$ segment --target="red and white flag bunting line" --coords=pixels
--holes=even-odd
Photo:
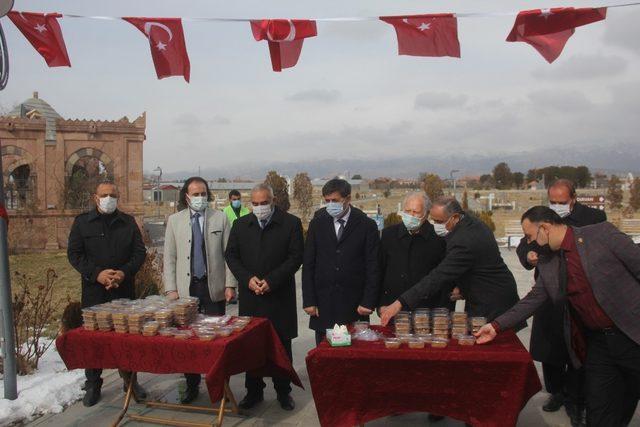
[[[152,17],[120,17],[10,11],[7,16],[51,67],[71,65],[58,19],[63,17],[102,20],[122,20],[134,25],[148,40],[158,79],[173,76],[183,76],[187,82],[190,77],[190,65],[182,22],[249,22],[255,41],[267,41],[273,70],[277,71],[295,66],[300,56],[304,39],[317,36],[317,22],[339,22],[382,21],[393,26],[397,34],[399,55],[434,57],[460,57],[460,47],[457,29],[457,18],[476,18],[516,16],[514,25],[506,40],[510,42],[524,42],[532,46],[550,63],[558,57],[577,27],[604,20],[608,8],[639,6],[640,2],[580,8],[564,7],[513,12],[473,12],[385,16],[288,19],[265,19],[209,17],[162,18]]]

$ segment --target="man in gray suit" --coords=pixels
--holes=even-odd
[[[493,340],[499,331],[509,329],[529,317],[548,300],[565,307],[563,325],[565,340],[572,363],[577,369],[584,363],[586,375],[587,426],[626,426],[633,416],[640,394],[640,248],[626,235],[607,222],[576,228],[563,224],[562,219],[548,207],[535,206],[522,215],[522,227],[528,242],[535,242],[540,246],[549,245],[552,254],[538,260],[539,275],[531,292],[508,311],[483,327],[477,334],[479,345]]]
[[[164,247],[164,280],[165,292],[168,297],[174,299],[179,297],[194,296],[199,298],[199,310],[208,315],[225,315],[226,303],[234,297],[237,282],[225,262],[224,256],[231,227],[226,215],[222,212],[208,207],[211,198],[207,183],[203,178],[193,177],[186,180],[180,192],[179,203],[181,210],[168,218]],[[201,374],[185,374],[187,385],[186,394],[182,400],[183,404],[190,403],[198,397]]]

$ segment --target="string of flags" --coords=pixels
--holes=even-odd
[[[190,64],[182,21],[196,21],[249,22],[254,41],[267,41],[273,71],[279,72],[296,65],[301,54],[304,40],[318,35],[316,22],[382,21],[394,27],[396,33],[399,55],[461,58],[457,17],[516,16],[515,22],[505,41],[527,43],[539,52],[547,62],[551,63],[559,57],[576,28],[604,20],[608,8],[638,6],[640,2],[623,4],[583,8],[563,7],[502,13],[459,13],[392,16],[303,19],[190,18],[110,17],[52,13],[39,13],[11,11],[6,15],[43,58],[49,67],[72,67],[58,20],[62,17],[126,21],[136,27],[148,40],[152,58],[158,79],[173,76],[182,76],[188,83],[190,79]]]

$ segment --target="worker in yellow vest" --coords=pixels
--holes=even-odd
[[[228,219],[231,224],[237,219],[250,213],[249,209],[242,205],[241,196],[240,192],[234,189],[229,192],[229,206],[225,207],[224,212],[227,216]]]
[[[223,209],[225,214],[226,214],[230,224],[234,225],[233,224],[235,220],[252,212],[242,204],[240,191],[234,189],[229,192],[229,205]],[[236,296],[229,301],[229,304],[237,304],[237,293]]]

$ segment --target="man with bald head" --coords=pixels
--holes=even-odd
[[[406,196],[403,203],[403,210],[399,212],[402,222],[385,228],[382,233],[379,255],[381,290],[379,306],[383,310],[437,266],[445,256],[446,245],[445,240],[435,234],[433,225],[427,221],[431,202],[424,192],[415,192]],[[418,303],[419,308],[428,308],[443,307],[454,308],[455,304],[451,301],[449,296],[453,287],[453,282],[440,292]]]
[[[434,223],[434,232],[446,240],[446,251],[444,260],[391,304],[381,311],[383,325],[387,325],[390,320],[402,309],[412,310],[418,307],[422,300],[432,298],[447,289],[453,281],[458,285],[466,300],[466,310],[472,316],[484,316],[490,321],[503,313],[519,300],[515,279],[501,257],[493,232],[479,219],[466,213],[454,197],[440,197],[434,204],[430,211],[430,216]]]

